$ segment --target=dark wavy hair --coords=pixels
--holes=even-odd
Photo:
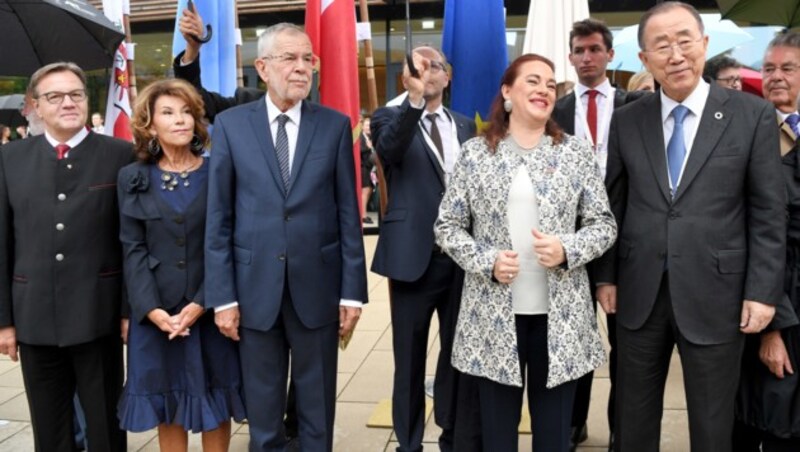
[[[163,156],[162,152],[155,158],[148,150],[148,146],[152,138],[149,130],[152,124],[155,105],[157,99],[163,96],[174,96],[185,101],[191,112],[194,122],[194,133],[203,144],[202,148],[209,147],[209,136],[206,125],[204,105],[202,98],[195,88],[186,81],[179,79],[165,79],[149,84],[137,97],[133,109],[131,121],[131,128],[134,139],[134,149],[137,160],[147,163],[155,163]],[[201,155],[204,149],[192,149],[192,154]]]
[[[509,113],[505,111],[503,106],[504,100],[501,89],[491,104],[488,120],[489,125],[485,128],[481,134],[487,141],[490,151],[494,153],[499,142],[508,135]],[[542,56],[535,54],[523,54],[512,62],[505,71],[501,79],[501,86],[512,86],[515,81],[520,75],[520,67],[526,63],[536,61],[547,64],[555,72],[555,68],[553,62]],[[559,144],[563,141],[564,132],[551,117],[547,121],[545,127],[545,134],[551,137],[555,144]]]

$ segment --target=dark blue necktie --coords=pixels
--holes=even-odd
[[[288,115],[282,114],[277,117],[278,127],[275,144],[276,152],[277,157],[284,185],[288,190],[290,177],[289,158],[289,146],[287,133],[285,127],[286,123],[289,119]]]
[[[669,174],[672,185],[672,197],[677,191],[678,183],[686,154],[686,150],[683,127],[683,121],[689,112],[688,108],[682,105],[677,105],[671,113],[674,120],[673,132],[667,147],[667,154],[669,170]]]
[[[800,116],[796,113],[792,113],[786,117],[784,122],[788,124],[795,135],[796,138],[800,138],[800,129],[798,129],[798,123],[800,123]]]

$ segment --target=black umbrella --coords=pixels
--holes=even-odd
[[[0,124],[15,127],[19,125],[24,125],[26,122],[20,111],[24,104],[24,95],[20,94],[11,94],[13,95],[0,96]]]
[[[108,68],[112,66],[114,54],[124,35],[122,28],[115,25],[94,7],[84,0],[0,0],[0,38],[3,42],[0,46],[0,76],[29,76],[43,65],[59,61],[73,61],[85,70]]]

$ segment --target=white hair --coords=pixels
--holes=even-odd
[[[273,49],[276,36],[283,32],[288,32],[292,34],[301,34],[305,35],[303,29],[294,24],[283,22],[271,26],[265,29],[259,36],[257,45],[258,55],[259,59],[268,55],[273,51]]]

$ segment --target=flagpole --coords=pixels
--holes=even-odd
[[[373,111],[378,108],[378,104],[374,63],[373,49],[372,45],[371,34],[370,37],[364,40],[365,58],[367,77],[367,86],[369,106],[369,111]],[[370,24],[367,2],[366,0],[359,0],[360,11],[360,15],[362,23]]]
[[[236,66],[237,68],[236,73],[237,87],[243,87],[244,80],[243,79],[243,71],[241,50],[242,46],[242,38],[241,31],[239,27],[238,2],[237,0],[232,0],[233,2],[235,27],[237,36],[236,49]]]
[[[135,50],[132,39],[130,23],[130,10],[126,9],[123,13],[123,21],[125,32],[125,42],[127,48],[133,50],[127,52],[128,56],[127,67],[129,82],[129,97],[131,105],[133,104],[137,95],[137,83],[135,73],[134,59],[135,57]]]
[[[367,86],[369,106],[369,111],[373,112],[378,108],[378,104],[376,82],[374,67],[374,60],[371,36],[364,41],[365,55],[365,60],[367,72]],[[378,181],[379,195],[379,208],[381,216],[385,214],[388,202],[387,185],[380,159],[376,158],[375,163]],[[360,11],[360,15],[362,23],[370,24],[367,2],[366,0],[359,0]]]

